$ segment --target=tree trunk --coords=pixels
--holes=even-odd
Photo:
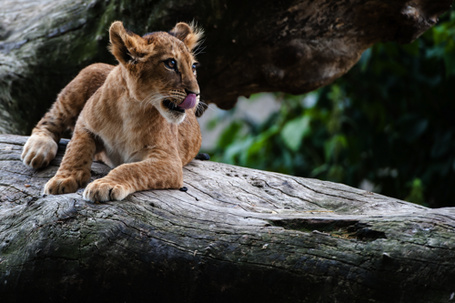
[[[280,91],[294,93],[308,92],[331,82],[345,73],[358,61],[362,52],[376,42],[385,41],[410,42],[435,23],[440,14],[449,9],[452,0],[382,0],[335,0],[237,1],[215,0],[138,1],[116,0],[67,0],[53,1],[49,0],[21,1],[2,0],[0,14],[0,132],[28,134],[33,127],[54,100],[57,93],[85,66],[96,61],[114,63],[113,57],[107,50],[109,24],[115,20],[123,20],[127,28],[139,34],[157,30],[170,30],[177,21],[196,21],[206,30],[206,39],[198,57],[202,64],[199,73],[203,101],[212,102],[225,109],[232,108],[235,104],[238,96],[267,91]]]
[[[184,182],[189,191],[167,190],[153,190],[134,193],[124,201],[95,204],[83,201],[80,193],[42,197],[41,192],[44,184],[56,171],[64,151],[65,142],[61,143],[58,155],[48,168],[38,171],[27,168],[20,162],[21,149],[27,138],[0,134],[0,302],[23,302],[30,299],[36,302],[97,302],[101,301],[128,302],[426,302],[450,302],[455,297],[455,212],[453,208],[431,209],[335,183],[295,177],[205,161],[194,160],[184,170]],[[99,163],[93,163],[92,176],[98,178],[106,174],[109,168]]]

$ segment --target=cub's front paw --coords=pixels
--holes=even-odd
[[[35,169],[46,167],[55,157],[58,149],[58,145],[50,136],[43,134],[33,134],[27,141],[24,146],[21,158],[24,164]]]
[[[44,189],[44,193],[47,194],[55,195],[67,193],[72,193],[77,191],[78,187],[78,183],[75,177],[71,176],[69,177],[65,177],[55,176],[49,180],[46,184]]]
[[[68,193],[72,193],[77,191],[77,189],[86,185],[90,178],[90,172],[81,170],[75,170],[71,172],[66,171],[64,172],[57,172],[57,174],[46,183],[44,190],[44,194],[50,194],[54,195]]]
[[[101,179],[96,180],[89,184],[84,191],[83,198],[88,201],[95,202],[102,202],[116,200],[123,200],[128,194],[132,192],[128,188],[127,186],[119,184],[118,183],[101,178]]]

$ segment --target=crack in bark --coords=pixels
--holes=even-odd
[[[340,185],[340,191],[336,192],[336,184],[256,171],[214,163],[207,163],[190,166],[191,178],[185,182],[190,189],[187,193],[171,190],[137,192],[129,196],[125,201],[93,204],[81,200],[80,191],[75,194],[42,197],[36,196],[35,189],[27,193],[18,189],[17,178],[8,177],[14,170],[15,162],[1,161],[1,171],[11,171],[0,176],[0,195],[24,195],[29,202],[10,207],[10,203],[0,203],[0,279],[8,269],[21,275],[17,282],[46,268],[77,261],[78,265],[70,266],[76,276],[84,274],[85,287],[101,275],[106,283],[117,283],[104,274],[110,270],[118,272],[121,284],[135,283],[141,287],[151,279],[168,281],[162,285],[175,285],[175,275],[180,275],[187,282],[179,284],[186,290],[195,283],[204,290],[212,285],[218,290],[227,283],[246,283],[239,286],[258,284],[262,294],[265,285],[280,288],[292,286],[286,294],[292,294],[299,286],[306,285],[310,288],[298,293],[300,300],[308,293],[319,293],[309,301],[316,302],[328,290],[338,286],[350,301],[361,302],[359,293],[371,295],[371,292],[399,294],[440,295],[452,290],[455,277],[455,242],[452,236],[455,229],[455,212],[450,209],[431,210],[382,196],[379,204],[376,197],[361,194]],[[262,188],[249,190],[254,182],[254,177],[280,201],[261,197]],[[25,177],[31,185],[41,184],[42,178],[33,171],[25,171]],[[320,210],[304,210],[313,207],[307,196],[314,197]],[[128,280],[138,273],[143,276],[146,282]],[[281,201],[291,208],[286,212],[278,212]],[[230,172],[237,174],[236,179],[219,178]],[[357,215],[349,215],[359,209],[366,213]],[[289,189],[281,187],[287,180],[290,185]],[[18,285],[8,284],[11,290],[17,289]],[[93,166],[94,171],[101,173],[101,168]],[[48,280],[44,277],[32,285]],[[350,201],[345,196],[359,198]],[[0,291],[6,286],[0,282]],[[34,260],[41,260],[36,264],[30,264]],[[322,216],[319,212],[331,212]]]
[[[294,230],[310,232],[316,230],[319,232],[326,233],[331,236],[347,239],[355,239],[367,242],[379,239],[387,239],[386,235],[384,232],[371,229],[371,225],[359,222],[358,220],[334,219],[315,219],[310,218],[306,219],[293,219],[271,220],[269,221],[272,225]]]
[[[274,187],[269,184],[265,181],[265,182],[269,187],[279,191],[283,194],[289,196],[293,197],[294,198],[298,198],[296,199],[302,200],[306,202],[314,205],[321,209],[323,209],[323,207],[322,207],[317,203],[308,199],[293,195],[289,193],[284,192],[284,191],[279,188]],[[298,183],[297,181],[296,183]]]

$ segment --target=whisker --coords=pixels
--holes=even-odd
[[[198,46],[196,50],[193,52],[194,56],[198,56],[200,54],[205,53],[206,46]]]
[[[201,117],[204,113],[209,107],[208,104],[201,100],[200,99],[195,112],[196,117]],[[211,107],[210,110],[213,110]]]

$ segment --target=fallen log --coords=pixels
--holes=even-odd
[[[193,160],[183,171],[187,192],[175,190],[153,190],[134,193],[124,201],[94,204],[82,200],[81,192],[57,196],[41,196],[43,185],[55,173],[63,155],[66,141],[61,141],[58,155],[48,168],[38,171],[27,168],[20,161],[21,149],[27,137],[0,134],[0,302],[23,302],[27,300],[53,302],[95,302],[103,301],[126,302],[307,302],[450,302],[455,297],[455,208],[431,209],[340,184],[284,175],[206,161]],[[96,161],[92,167],[93,179],[107,174],[108,167]]]

